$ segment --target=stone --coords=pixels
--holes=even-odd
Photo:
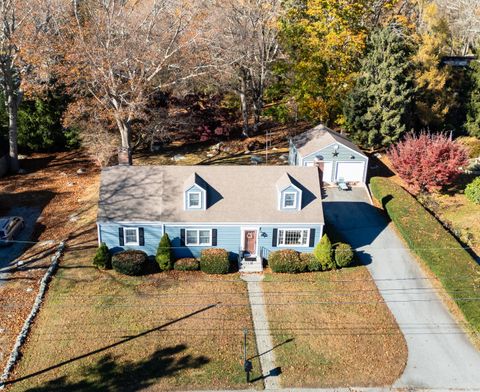
[[[264,162],[262,161],[264,160],[260,157],[255,155],[253,155],[250,159],[253,164],[256,164]]]
[[[69,187],[71,187],[75,185],[75,183],[73,182],[67,182],[66,186],[67,185]]]
[[[85,169],[81,168],[80,168],[75,172],[80,175],[80,174],[84,174],[86,172]]]
[[[33,290],[34,289],[30,287],[26,289],[26,292],[32,292]]]
[[[212,153],[208,153],[205,155],[209,158],[211,158],[215,156],[216,155]]]
[[[171,158],[173,161],[177,162],[185,159],[185,156],[181,154],[177,154]]]
[[[27,159],[27,156],[22,154],[19,154],[18,157],[19,160],[22,160]]]
[[[288,159],[288,155],[284,154],[283,154],[278,158],[283,161],[287,161]]]
[[[245,150],[244,154],[246,154],[246,155],[251,153],[251,151],[247,149],[248,150]]]

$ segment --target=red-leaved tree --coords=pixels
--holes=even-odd
[[[444,134],[432,134],[423,132],[418,136],[412,133],[408,134],[404,139],[392,147],[388,152],[389,158],[394,168],[398,174],[407,184],[410,190],[414,193],[439,191],[443,188],[452,184],[461,173],[461,167],[468,165],[468,154],[467,150]]]

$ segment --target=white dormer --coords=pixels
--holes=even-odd
[[[301,210],[302,206],[302,191],[299,186],[295,185],[295,180],[288,175],[289,174],[285,174],[277,181],[278,203],[278,209],[284,211],[296,211]]]
[[[205,182],[201,177],[195,173],[189,177],[185,183],[184,202],[184,210],[206,210],[207,206],[207,186]]]

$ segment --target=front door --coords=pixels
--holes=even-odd
[[[256,243],[257,231],[255,230],[245,230],[244,235],[244,249],[246,253],[247,254],[251,255],[255,255],[256,253]]]

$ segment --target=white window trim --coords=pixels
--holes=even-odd
[[[187,194],[187,208],[190,209],[202,209],[202,192],[200,191],[188,191]],[[199,204],[198,206],[194,206],[190,205],[190,195],[192,194],[197,194],[199,197]]]
[[[311,247],[309,246],[310,240],[310,228],[278,228],[277,235],[277,247],[291,248],[295,248],[300,247],[304,248]],[[307,233],[306,242],[304,245],[290,245],[280,244],[280,231],[301,231],[305,231],[306,229]],[[284,238],[285,240],[285,236],[284,234]]]
[[[125,246],[139,246],[140,241],[139,236],[139,228],[137,227],[125,227],[123,228],[124,242]],[[127,242],[127,230],[135,230],[136,234],[136,242]]]
[[[286,191],[288,192],[283,192],[282,203],[282,209],[297,209],[298,205],[298,192],[290,191]],[[286,206],[286,195],[290,195],[293,194],[294,196],[294,205],[292,206]]]
[[[205,247],[212,246],[212,229],[200,228],[189,228],[185,229],[185,246],[196,247]],[[202,231],[209,231],[209,243],[203,244],[198,244],[200,235],[199,232]],[[188,231],[196,231],[197,233],[197,242],[195,243],[188,243]]]

